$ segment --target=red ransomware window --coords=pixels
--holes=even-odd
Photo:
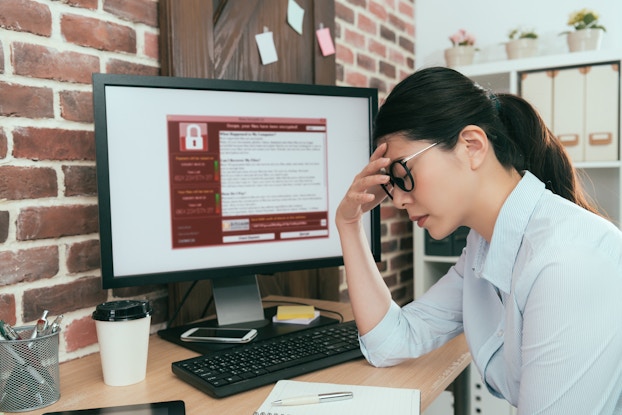
[[[328,198],[326,158],[326,140],[327,128],[325,119],[221,117],[170,115],[168,119],[169,177],[171,202],[172,246],[176,248],[222,245],[232,243],[251,243],[308,238],[328,238]]]

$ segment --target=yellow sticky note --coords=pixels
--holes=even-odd
[[[315,315],[315,310],[313,306],[278,306],[277,311],[277,320],[303,319],[309,318],[313,318]]]

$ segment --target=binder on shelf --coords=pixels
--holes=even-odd
[[[425,254],[432,256],[459,256],[466,245],[466,239],[470,230],[467,226],[462,226],[445,238],[438,240],[433,239],[427,230],[425,230],[424,238],[425,248]]]
[[[619,62],[604,62],[571,67],[563,67],[552,69],[520,72],[520,86],[521,96],[534,105],[547,125],[561,141],[573,162],[607,162],[619,160],[619,142],[618,129],[620,88],[619,75]]]

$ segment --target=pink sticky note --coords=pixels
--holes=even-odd
[[[317,29],[316,33],[317,39],[323,56],[326,56],[334,54],[335,50],[329,28]]]

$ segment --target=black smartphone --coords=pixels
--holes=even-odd
[[[247,343],[257,336],[258,333],[256,329],[234,328],[222,328],[200,327],[194,327],[182,333],[180,337],[182,341],[193,342],[205,342],[228,343]]]

